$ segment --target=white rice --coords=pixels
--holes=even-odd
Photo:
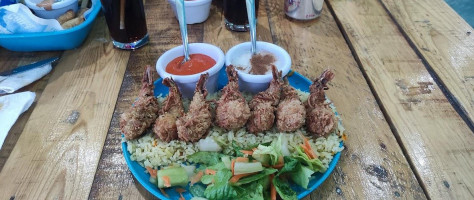
[[[339,120],[338,126],[335,131],[327,137],[313,138],[308,135],[304,127],[292,133],[281,133],[274,128],[264,133],[260,133],[256,135],[247,132],[245,128],[235,131],[226,131],[216,126],[212,127],[207,137],[211,137],[219,143],[224,143],[227,145],[220,145],[223,149],[222,153],[227,154],[233,154],[232,143],[233,141],[240,147],[246,149],[262,143],[269,143],[276,139],[281,134],[289,141],[289,151],[293,152],[292,146],[296,146],[303,143],[300,133],[308,137],[311,144],[315,150],[318,157],[327,169],[334,155],[344,149],[340,144],[344,129],[342,126],[339,115],[336,115]],[[173,141],[166,143],[155,137],[150,130],[145,136],[135,140],[124,140],[128,146],[128,150],[131,155],[131,160],[136,161],[143,167],[148,166],[156,169],[160,167],[174,164],[178,164],[186,162],[187,156],[191,155],[199,151],[198,142],[194,143],[187,143],[183,141]],[[304,102],[308,98],[309,93],[298,91],[300,99]],[[214,94],[207,99],[217,99],[219,94]],[[185,109],[189,106],[189,100],[184,101]],[[251,95],[244,94],[247,100],[251,100]],[[158,97],[161,103],[165,97]],[[335,113],[335,107],[331,104],[331,107]]]

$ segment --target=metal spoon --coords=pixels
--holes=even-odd
[[[247,10],[248,18],[250,29],[250,36],[252,45],[251,50],[252,54],[256,54],[256,26],[257,20],[255,16],[255,0],[246,0],[246,6]]]
[[[186,25],[184,0],[175,0],[176,2],[176,6],[178,17],[180,28],[184,50],[184,60],[180,63],[182,64],[185,62],[189,61],[190,59],[188,47],[188,46],[187,25]]]

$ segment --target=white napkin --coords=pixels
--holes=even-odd
[[[16,121],[18,117],[30,107],[34,101],[36,94],[33,92],[26,91],[26,92],[17,93],[3,96],[0,96],[0,148],[1,148],[8,133],[10,129]]]
[[[50,63],[45,64],[45,65],[31,69],[27,71],[22,72],[8,76],[0,76],[0,94],[3,93],[12,93],[17,90],[41,78],[50,72],[52,69],[51,63]]]
[[[56,19],[43,19],[38,17],[34,15],[28,7],[20,3],[14,4],[0,7],[0,34],[30,33],[43,32],[49,32],[53,31],[64,30]]]

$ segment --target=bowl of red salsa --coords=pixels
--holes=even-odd
[[[224,65],[225,57],[223,52],[219,47],[205,43],[191,43],[189,46],[190,60],[184,63],[180,63],[184,60],[183,46],[177,46],[167,51],[160,56],[156,64],[156,69],[158,73],[162,78],[171,77],[175,80],[184,98],[192,98],[196,84],[201,74],[209,73],[209,77],[206,86],[209,93],[214,93],[217,89],[218,73]]]

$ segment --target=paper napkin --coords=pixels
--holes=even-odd
[[[27,110],[31,106],[34,101],[36,94],[33,92],[26,91],[26,92],[17,93],[3,96],[0,96],[0,148],[1,148],[8,133],[10,129],[16,121],[21,114]]]
[[[0,76],[0,94],[5,93],[12,93],[17,90],[41,78],[47,74],[52,70],[52,66],[51,63],[49,63],[42,66],[22,72],[8,76]]]

